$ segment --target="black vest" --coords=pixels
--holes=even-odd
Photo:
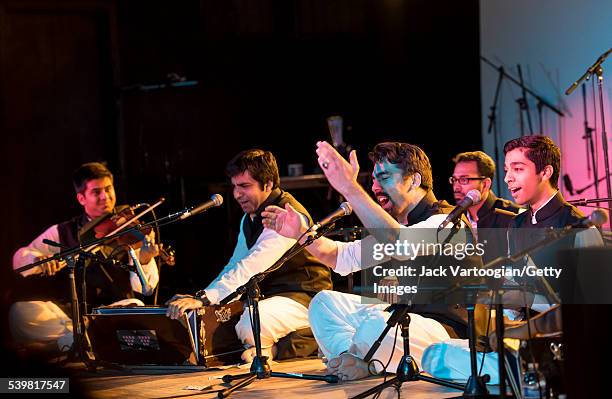
[[[283,296],[288,297],[308,307],[311,299],[319,291],[332,289],[331,274],[330,269],[321,263],[307,251],[303,250],[284,264],[281,268],[269,274],[260,284],[261,292],[265,297],[276,296]],[[300,213],[308,217],[310,224],[312,219],[304,207],[290,194],[279,189],[275,189],[258,209],[255,216],[252,220],[248,215],[244,218],[242,229],[245,236],[247,247],[251,249],[263,231],[261,212],[269,205],[275,205],[283,208],[288,203]]]

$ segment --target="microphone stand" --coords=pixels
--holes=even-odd
[[[71,357],[82,361],[88,369],[95,369],[96,365],[93,363],[105,364],[105,362],[96,361],[91,352],[91,347],[82,318],[79,303],[78,293],[76,288],[75,271],[78,261],[82,258],[90,258],[103,262],[94,252],[95,249],[107,242],[126,234],[144,229],[154,224],[162,226],[172,223],[180,219],[182,215],[194,208],[189,208],[170,215],[158,220],[154,220],[143,224],[140,223],[130,228],[124,229],[108,236],[93,240],[85,244],[81,243],[75,247],[64,250],[51,257],[42,259],[14,270],[17,274],[51,261],[66,261],[69,273],[69,277],[73,331],[73,344]],[[85,281],[83,281],[83,288],[85,288]]]
[[[572,200],[567,202],[575,206],[585,206],[588,204],[595,203],[599,204],[601,202],[607,202],[612,201],[612,198],[600,198],[590,199],[582,198],[584,199]],[[580,193],[585,190],[580,190],[580,191],[576,193]]]
[[[490,108],[490,114],[488,115],[489,123],[487,133],[490,134],[493,132],[494,144],[494,155],[496,164],[500,163],[499,162],[499,154],[498,133],[496,116],[497,104],[498,103],[501,86],[504,76],[504,71],[503,66],[498,66],[498,77],[493,102]],[[496,170],[496,183],[497,193],[500,195],[501,191],[499,171],[499,167]]]
[[[598,183],[602,182],[607,177],[602,177],[598,179],[597,184],[594,182],[582,188],[575,191],[577,193],[575,194],[580,194],[590,188],[594,186],[597,188],[598,187]],[[602,200],[599,202],[601,202],[607,201],[607,199],[606,200]],[[612,173],[611,174],[612,176]]]
[[[583,111],[584,117],[584,125],[585,133],[583,137],[586,141],[587,149],[587,160],[590,154],[590,162],[587,163],[588,168],[592,164],[593,178],[595,189],[595,193],[596,197],[599,197],[599,193],[598,182],[599,182],[598,175],[595,153],[594,142],[592,134],[594,129],[589,126],[587,118],[587,108],[586,91],[586,87],[584,83],[580,86],[582,86]],[[577,193],[579,194],[586,189],[586,188]]]
[[[523,112],[524,110],[527,116],[527,119],[530,135],[533,135],[533,129],[531,119],[531,115],[529,109],[528,101],[526,95],[526,90],[523,78],[521,65],[517,63],[517,67],[519,76],[519,81],[522,94],[522,97],[516,100],[519,107],[520,123],[521,132],[521,136],[524,136],[524,131]]]
[[[601,116],[602,128],[601,136],[604,159],[605,178],[606,182],[607,196],[612,198],[612,184],[610,176],[610,171],[608,145],[605,118],[603,91],[603,69],[602,65],[610,53],[612,53],[612,49],[609,49],[597,59],[595,63],[575,82],[566,90],[565,94],[567,95],[571,94],[582,81],[589,79],[593,74],[597,76],[600,112]],[[608,201],[608,208],[612,208],[612,201]],[[612,228],[612,219],[609,224]]]
[[[491,397],[485,385],[489,380],[489,375],[479,376],[477,369],[475,325],[474,312],[475,307],[474,294],[479,288],[475,289],[467,289],[468,335],[470,353],[471,375],[466,384],[460,384],[433,377],[423,375],[420,371],[416,362],[410,355],[409,338],[409,327],[411,319],[409,314],[412,304],[393,304],[385,311],[393,311],[384,329],[363,359],[368,364],[391,328],[399,323],[401,327],[401,333],[403,341],[403,355],[397,368],[395,377],[355,396],[351,399],[362,399],[374,394],[379,394],[385,389],[394,385],[398,390],[404,382],[413,381],[423,381],[463,391],[463,394],[458,398],[483,399]],[[444,241],[443,245],[448,242],[459,230],[461,225],[458,220],[453,223],[453,227]],[[427,264],[432,267],[440,258],[441,254],[436,254]]]
[[[265,271],[257,274],[250,278],[248,282],[238,288],[231,294],[222,300],[219,304],[224,305],[230,302],[239,295],[246,294],[247,298],[248,306],[252,308],[252,314],[251,318],[253,335],[255,343],[256,353],[248,373],[233,375],[226,375],[222,377],[223,382],[228,383],[236,380],[240,380],[238,383],[218,392],[218,398],[227,398],[235,391],[249,385],[257,379],[266,379],[272,377],[287,378],[323,381],[330,383],[338,383],[338,377],[334,375],[318,375],[291,373],[273,372],[267,362],[268,358],[262,355],[261,342],[261,325],[258,305],[261,295],[259,283],[264,280],[267,275],[283,266],[286,262],[292,258],[317,239],[330,232],[333,227],[333,223],[317,230],[315,235],[310,237],[302,244],[297,243],[287,251],[284,255]]]
[[[498,285],[494,287],[496,304],[496,326],[499,376],[499,394],[500,398],[505,398],[506,374],[505,360],[504,335],[503,304],[502,297],[505,290],[513,289],[517,290],[525,287],[517,286]],[[563,238],[581,232],[587,228],[572,228],[568,226],[562,229],[550,230],[545,238],[524,249],[505,257],[498,257],[483,265],[482,269],[488,269],[507,264],[513,264],[525,256],[536,250],[544,247]],[[539,276],[539,280],[544,288],[544,293],[550,303],[561,303],[561,299],[557,295],[544,276]],[[459,289],[463,289],[471,282],[476,280],[473,278],[468,278],[462,283],[458,283],[438,294],[438,298],[447,296]],[[491,290],[491,287],[485,286],[481,286],[481,290]],[[514,385],[510,386],[514,391]]]
[[[502,80],[505,78],[520,88],[523,96],[522,99],[526,103],[527,93],[537,100],[538,112],[540,116],[540,133],[543,134],[542,129],[543,124],[542,119],[542,108],[546,107],[562,117],[565,116],[563,112],[552,104],[530,89],[522,82],[522,72],[520,75],[520,81],[507,73],[501,65],[496,65],[481,54],[480,59],[494,69],[498,71],[498,79],[493,103],[490,108],[488,133],[490,134],[493,129],[494,141],[495,161],[499,164],[498,132],[496,122],[496,112]],[[501,193],[500,171],[496,169],[496,184],[497,192]],[[522,108],[520,108],[521,136],[524,136],[522,118]],[[527,108],[529,124],[531,126],[530,114]],[[520,65],[519,70],[520,73]]]
[[[565,116],[563,112],[539,95],[515,78],[507,73],[501,66],[497,66],[485,57],[481,55],[480,59],[487,64],[498,71],[505,78],[513,83],[526,93],[530,95],[536,99],[540,107],[544,106],[557,114],[562,117]]]

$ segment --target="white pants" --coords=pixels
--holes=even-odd
[[[312,300],[309,309],[309,319],[313,333],[322,352],[329,359],[337,357],[343,352],[349,351],[362,359],[384,329],[387,321],[391,314],[384,311],[388,304],[362,304],[360,296],[332,291],[321,291]],[[420,364],[425,349],[434,343],[451,339],[443,326],[437,321],[411,313],[410,332],[410,354]],[[395,328],[392,328],[383,340],[373,358],[380,360],[384,365],[389,361],[389,357],[393,354],[388,371],[395,372],[403,353],[403,344],[400,330],[394,347]],[[379,363],[375,362],[377,372],[382,370]]]
[[[425,350],[422,360],[423,369],[430,373],[434,377],[466,382],[471,374],[471,370],[469,346],[468,340],[462,339],[452,339],[447,341],[434,344]],[[477,364],[479,371],[481,362],[484,355],[484,363],[482,369],[482,374],[489,374],[490,378],[489,384],[497,385],[499,383],[498,362],[498,357],[496,352],[484,354],[479,352],[477,355]]]
[[[27,344],[40,342],[41,343],[56,341],[59,350],[66,351],[71,348],[73,341],[73,328],[71,318],[66,315],[64,311],[51,301],[21,301],[11,305],[9,312],[9,328],[14,339],[19,343]],[[134,303],[140,306],[144,306],[143,302],[137,299],[132,298],[112,303],[116,306],[122,306]]]
[[[261,333],[261,342],[262,348],[268,348],[274,345],[279,340],[292,332],[309,326],[308,319],[308,309],[303,305],[289,298],[280,296],[274,296],[269,298],[259,301],[258,305],[260,317]],[[245,307],[244,312],[241,317],[235,328],[238,337],[248,348],[255,345],[253,337],[249,308]]]

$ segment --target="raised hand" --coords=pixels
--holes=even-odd
[[[305,217],[294,209],[291,205],[287,203],[284,209],[277,206],[267,206],[262,213],[263,220],[262,221],[264,227],[274,230],[281,235],[290,238],[298,239],[308,228],[308,227]]]
[[[352,188],[358,186],[357,180],[359,172],[359,165],[356,154],[354,150],[349,153],[349,163],[340,155],[332,145],[324,141],[317,142],[317,148],[316,152],[318,156],[318,162],[322,169],[327,179],[334,189],[335,189],[341,194],[346,196],[347,192]]]

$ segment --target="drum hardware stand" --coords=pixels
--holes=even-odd
[[[267,363],[268,357],[262,355],[261,342],[260,334],[261,330],[260,317],[258,303],[261,296],[259,283],[264,280],[267,275],[283,266],[285,262],[292,258],[317,239],[330,232],[334,224],[330,224],[319,229],[314,236],[310,237],[302,244],[297,243],[291,248],[277,261],[269,268],[265,271],[250,278],[248,282],[220,302],[221,306],[230,302],[239,295],[247,294],[248,306],[252,308],[252,328],[256,351],[256,355],[252,362],[249,373],[234,375],[227,375],[223,376],[223,382],[228,383],[237,380],[241,380],[236,384],[218,392],[218,398],[227,398],[236,390],[246,387],[257,379],[266,379],[272,377],[301,379],[323,381],[330,383],[338,383],[338,377],[334,375],[320,375],[274,372]]]
[[[604,105],[603,90],[603,69],[602,65],[612,51],[612,49],[609,49],[598,58],[593,65],[590,66],[585,73],[566,90],[565,94],[570,95],[577,87],[581,83],[596,74],[597,79],[599,98],[599,102],[602,126],[601,131],[602,150],[604,157],[604,168],[605,170],[604,177],[606,181],[607,196],[612,198],[612,186],[610,168],[609,159],[608,142],[606,129]],[[608,208],[612,208],[612,201],[608,201]]]

